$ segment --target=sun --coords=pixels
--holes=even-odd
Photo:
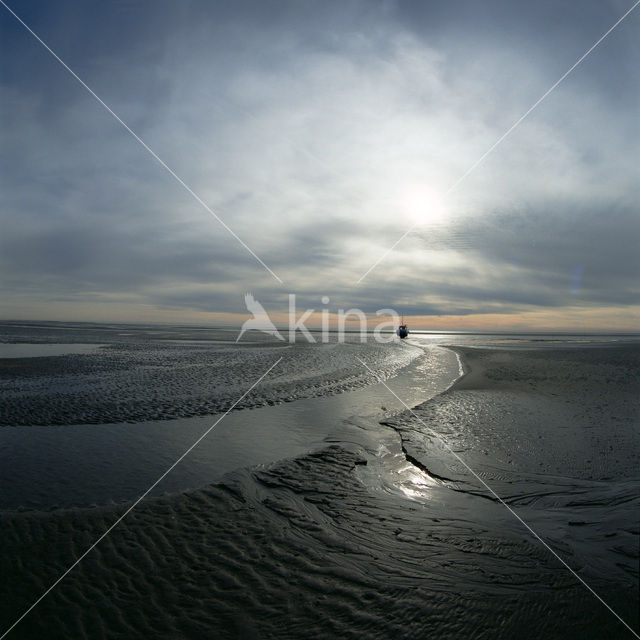
[[[442,194],[430,186],[422,183],[415,183],[405,187],[401,193],[401,204],[403,213],[411,223],[416,225],[428,223],[433,224],[441,223],[445,219],[446,211],[444,198]]]

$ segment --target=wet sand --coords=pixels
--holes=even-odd
[[[301,638],[622,638],[634,636],[497,502],[449,454],[445,440],[633,627],[638,629],[638,349],[628,348],[521,351],[458,350],[470,373],[448,391],[415,409],[426,426],[406,411],[381,424],[368,418],[353,419],[323,449],[287,460],[234,472],[210,487],[144,501],[17,626],[9,638]],[[39,513],[2,513],[0,620],[4,629],[124,511],[124,506]]]
[[[13,358],[0,360],[0,393],[3,399],[0,409],[0,426],[95,424],[177,419],[225,412],[278,358],[283,360],[264,381],[234,408],[241,409],[277,404],[298,399],[340,393],[370,384],[370,375],[354,357],[365,357],[375,371],[386,378],[408,364],[420,354],[420,350],[409,346],[369,343],[322,344],[288,343],[229,345],[209,341],[193,343],[151,340],[146,342],[113,343],[93,354],[30,358]]]
[[[540,473],[592,480],[609,480],[637,477],[640,466],[640,435],[637,428],[640,415],[640,348],[636,345],[617,346],[611,345],[547,350],[526,349],[510,350],[451,347],[465,362],[465,375],[443,394],[416,408],[415,413],[460,452],[470,466],[483,468],[488,477],[499,479],[505,473]],[[405,444],[417,458],[429,457],[436,473],[438,469],[469,479],[467,471],[458,463],[438,454],[438,444],[429,442],[421,427],[402,429],[402,419],[398,425]],[[416,427],[415,417],[406,415],[409,427]]]

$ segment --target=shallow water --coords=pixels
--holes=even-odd
[[[222,416],[206,416],[192,418],[129,424],[7,427],[0,429],[0,449],[4,463],[0,468],[0,509],[46,509],[134,500]],[[323,445],[325,439],[350,417],[370,418],[373,424],[405,407],[380,384],[371,385],[331,397],[308,398],[289,403],[233,412],[220,421],[182,464],[175,469],[152,494],[202,487],[234,469],[296,456]],[[458,375],[458,361],[450,351],[433,347],[386,382],[409,406],[422,402],[447,388]]]
[[[67,355],[96,353],[104,345],[98,344],[87,344],[77,343],[65,344],[19,343],[15,344],[7,343],[0,343],[0,359],[11,358],[28,358]]]

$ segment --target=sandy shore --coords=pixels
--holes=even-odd
[[[206,489],[144,501],[23,620],[9,638],[336,638],[624,638],[632,635],[498,503],[486,499],[434,436],[429,437],[412,416],[403,414],[393,421],[393,429],[354,424],[349,440],[297,458],[234,473]],[[637,628],[637,449],[626,435],[637,400],[632,371],[637,354],[617,352],[490,352],[460,351],[472,372],[444,394],[415,411],[498,488],[517,509],[626,621]],[[52,513],[2,513],[0,620],[4,629],[116,519],[122,508],[96,508]],[[417,478],[412,497],[395,484],[396,472]],[[402,445],[420,464],[449,480],[431,478],[405,460]],[[380,432],[380,452],[358,445],[357,432],[370,439]],[[587,451],[604,453],[605,461],[587,463],[581,456]],[[586,432],[576,454],[575,441],[564,437]],[[561,437],[558,432],[568,415],[575,416]],[[608,415],[604,435],[599,426]]]
[[[556,566],[538,546],[509,531],[498,538],[469,521],[462,521],[447,514],[368,494],[352,473],[362,459],[337,447],[202,490],[170,499],[156,499],[140,506],[19,625],[11,637],[84,638],[233,638],[430,637],[613,637],[585,632],[620,628],[592,602],[592,596]],[[4,626],[30,603],[111,523],[118,512],[100,509],[48,515],[4,518],[1,613]]]
[[[465,366],[465,375],[443,394],[415,409],[416,415],[463,453],[469,466],[483,468],[491,461],[485,472],[499,479],[504,472],[541,473],[593,480],[604,480],[637,477],[640,466],[640,439],[637,428],[640,412],[640,348],[635,346],[589,348],[506,350],[452,347],[461,356]],[[435,473],[452,474],[469,479],[467,471],[448,456],[439,456],[440,444],[424,434],[412,415],[407,414],[397,422],[406,446],[416,458],[429,457]],[[402,430],[403,418],[407,420],[407,428]]]

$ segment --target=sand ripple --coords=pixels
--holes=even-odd
[[[372,383],[372,377],[354,357],[363,358],[384,377],[388,377],[422,353],[420,349],[398,344],[307,344],[259,346],[255,347],[180,345],[150,342],[110,345],[98,354],[0,360],[0,393],[3,399],[0,409],[0,425],[96,424],[161,420],[219,413],[227,409],[281,356],[283,362],[236,408],[248,408],[343,392]]]
[[[83,638],[333,638],[461,638],[611,637],[620,631],[613,618],[542,549],[506,527],[502,532],[464,517],[462,513],[443,514],[438,503],[432,507],[386,494],[371,494],[353,472],[365,459],[359,454],[334,446],[301,458],[232,475],[223,483],[187,494],[150,500],[136,508],[16,629],[13,638]],[[1,620],[5,626],[117,517],[115,509],[95,509],[47,514],[3,514],[3,581],[0,593]],[[620,611],[631,616],[631,596],[605,583],[598,586],[603,596],[614,597]]]

